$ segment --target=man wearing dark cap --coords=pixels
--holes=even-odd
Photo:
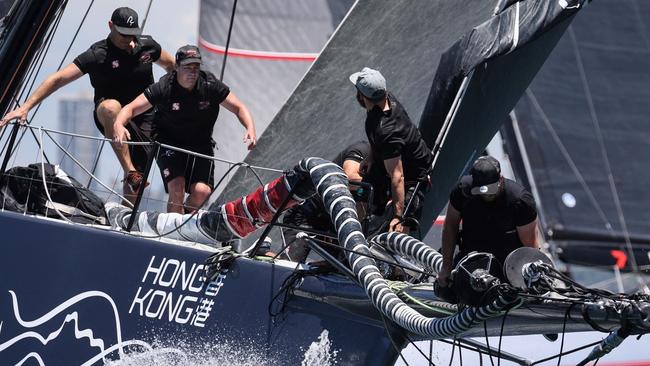
[[[153,82],[152,62],[169,71],[173,70],[174,61],[171,55],[161,49],[160,45],[149,36],[140,35],[142,31],[138,24],[138,14],[127,6],[115,9],[108,24],[110,32],[107,38],[93,44],[88,50],[76,57],[72,63],[48,77],[27,100],[22,106],[7,114],[0,122],[0,127],[14,119],[25,121],[30,110],[55,91],[88,73],[94,90],[94,121],[101,133],[108,138],[113,138],[113,123],[121,108],[131,101]],[[143,179],[142,175],[147,159],[144,146],[134,146],[130,149],[125,145],[120,147],[112,145],[124,172],[124,195],[132,202]],[[135,141],[149,141],[153,112],[149,111],[132,120],[128,127]]]
[[[383,174],[387,174],[390,179],[393,215],[388,226],[388,231],[408,232],[417,225],[421,212],[424,194],[429,187],[428,173],[432,162],[432,155],[416,126],[412,123],[404,108],[392,94],[387,92],[386,81],[379,71],[366,67],[361,71],[350,75],[349,79],[355,85],[357,92],[356,98],[358,102],[367,112],[365,123],[365,130],[372,149],[374,160],[378,163],[373,165],[375,169],[381,169]]]
[[[450,273],[456,261],[473,251],[492,253],[502,265],[510,252],[522,246],[538,248],[536,204],[532,196],[523,186],[502,176],[499,161],[490,156],[482,156],[475,161],[468,175],[463,176],[451,192],[442,233],[442,245],[443,265],[438,277],[439,285],[447,286]],[[457,242],[459,246],[459,253],[454,261],[454,253]],[[460,229],[462,219],[462,231]]]
[[[244,141],[250,150],[256,146],[256,134],[253,119],[248,109],[229,88],[211,73],[200,69],[201,63],[201,55],[197,46],[187,45],[179,48],[175,55],[176,67],[173,71],[163,76],[158,82],[147,87],[144,92],[138,96],[121,110],[114,123],[114,142],[118,144],[132,137],[125,127],[128,120],[156,106],[155,121],[155,139],[164,144],[210,156],[214,154],[213,128],[219,114],[220,106],[235,114],[245,129]],[[177,150],[161,147],[157,156],[157,162],[169,194],[167,212],[184,213],[184,193],[190,193],[186,208],[191,211],[199,208],[209,196],[213,187],[213,160],[194,156]]]

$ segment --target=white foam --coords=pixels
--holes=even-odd
[[[324,329],[318,338],[318,341],[312,342],[308,349],[305,353],[303,361],[301,363],[302,366],[331,366],[337,364],[337,358],[338,350],[332,349],[332,344],[329,338],[329,334],[328,330]]]

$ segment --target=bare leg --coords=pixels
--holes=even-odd
[[[187,204],[188,208],[194,211],[199,209],[204,202],[210,195],[212,191],[209,185],[204,183],[198,182],[193,184],[190,188],[190,196]]]
[[[167,212],[173,213],[172,212],[184,214],[183,208],[183,204],[185,193],[185,177],[179,176],[167,182],[168,194],[168,199]]]
[[[105,137],[112,140],[113,136],[113,123],[122,106],[117,100],[112,99],[108,99],[101,102],[97,108],[97,116],[104,129],[104,133]],[[130,171],[136,170],[131,160],[128,146],[124,144],[120,147],[113,143],[111,143],[111,147],[116,155],[121,166],[124,172],[124,177]],[[135,203],[136,195],[127,183],[125,178],[122,189],[124,195],[131,203]]]
[[[113,99],[108,99],[101,102],[97,108],[97,116],[104,129],[104,133],[105,137],[112,140],[113,136],[113,124],[117,115],[121,109],[121,104],[117,101]],[[136,170],[131,160],[128,146],[124,144],[120,147],[113,143],[110,143],[123,169],[125,174],[132,170]]]

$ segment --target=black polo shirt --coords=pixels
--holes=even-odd
[[[521,185],[509,179],[504,179],[503,193],[493,202],[487,202],[477,196],[471,195],[471,176],[464,176],[450,194],[450,204],[459,212],[462,219],[462,227],[460,248],[461,256],[473,251],[493,253],[502,265],[509,253],[523,245],[518,236],[517,227],[526,225],[534,221],[537,217],[536,204],[531,194]]]
[[[94,99],[96,105],[104,99],[117,99],[123,106],[134,100],[145,88],[153,83],[152,63],[157,61],[161,54],[161,46],[149,36],[139,36],[135,38],[137,44],[132,53],[117,48],[108,38],[95,43],[86,51],[75,58],[73,62],[84,74],[88,73],[95,92]]]
[[[432,162],[433,157],[416,126],[412,123],[404,108],[393,95],[389,94],[390,110],[384,112],[377,106],[368,112],[365,123],[365,130],[372,149],[374,160],[380,164],[374,164],[383,167],[382,161],[400,156],[402,161],[406,183],[413,183],[418,181],[427,182],[427,173]]]
[[[195,88],[190,92],[178,84],[175,71],[165,75],[156,83],[151,85],[145,89],[144,94],[147,99],[156,109],[154,121],[156,130],[157,140],[161,142],[179,147],[191,149],[200,149],[211,145],[213,128],[219,114],[220,104],[226,99],[230,92],[229,87],[220,81],[210,72],[201,70]]]
[[[360,163],[371,155],[371,151],[370,144],[366,141],[357,141],[346,148],[335,157],[332,162],[343,168],[343,163],[347,160],[351,160]]]

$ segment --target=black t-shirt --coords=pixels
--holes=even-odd
[[[351,160],[359,163],[371,156],[371,151],[370,144],[366,141],[358,141],[350,145],[336,156],[332,161],[334,163],[343,168],[343,163],[347,160]]]
[[[219,114],[220,104],[226,99],[230,92],[229,87],[220,81],[210,72],[201,70],[195,87],[191,92],[179,85],[176,79],[176,72],[172,72],[165,75],[156,83],[151,85],[144,91],[144,95],[152,105],[156,107],[155,119],[156,139],[160,142],[184,148],[201,148],[211,145],[213,128]]]
[[[509,179],[504,179],[503,193],[493,202],[486,202],[481,197],[470,195],[471,183],[471,176],[464,176],[450,194],[450,204],[459,211],[462,219],[462,227],[460,249],[461,254],[465,255],[472,251],[493,253],[502,265],[509,253],[523,245],[520,240],[516,228],[533,222],[537,217],[536,204],[531,194],[523,186]]]
[[[157,61],[161,54],[161,46],[149,36],[137,36],[136,40],[137,44],[132,53],[117,48],[108,38],[95,43],[86,51],[75,58],[73,62],[84,74],[88,73],[95,92],[94,100],[96,104],[105,99],[117,99],[123,106],[134,100],[145,88],[153,83],[152,63]]]
[[[368,112],[365,123],[366,134],[371,145],[374,158],[378,166],[383,166],[383,161],[389,159],[401,156],[406,183],[420,182],[427,182],[427,173],[430,168],[433,157],[416,126],[412,123],[406,111],[394,96],[389,93],[390,110],[384,112],[378,106]]]
[[[308,225],[313,228],[325,231],[333,230],[330,218],[320,196],[316,195],[301,204],[290,209],[288,213],[284,215],[284,222],[296,225]],[[366,141],[358,141],[348,146],[331,161],[342,168],[344,162],[348,160],[359,162],[359,163],[370,156],[371,152],[369,143]]]

